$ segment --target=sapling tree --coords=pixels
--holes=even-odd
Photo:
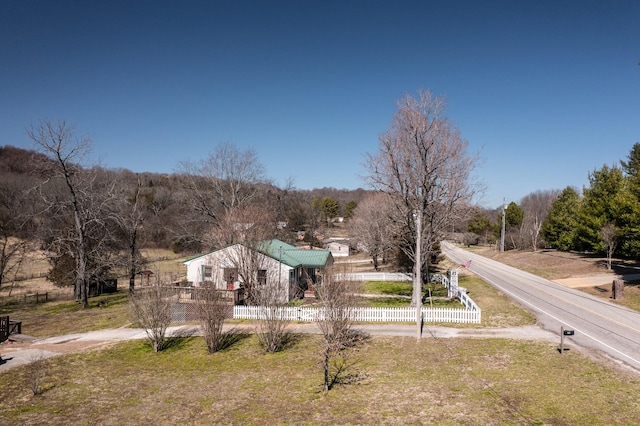
[[[139,289],[129,294],[129,304],[132,316],[136,321],[145,331],[148,339],[155,353],[164,350],[166,333],[167,329],[171,322],[171,310],[170,293],[168,288],[159,284]]]
[[[321,284],[316,286],[316,294],[321,310],[316,321],[322,336],[320,344],[321,362],[323,373],[323,391],[328,391],[337,383],[341,382],[346,376],[348,372],[350,356],[350,349],[367,336],[354,328],[354,310],[357,305],[357,295],[360,283],[349,279],[344,270],[333,267],[327,269],[323,275]]]
[[[226,334],[223,330],[225,320],[230,317],[230,311],[233,307],[228,305],[222,295],[222,291],[211,285],[195,288],[196,311],[203,333],[207,348],[209,353],[215,353],[224,347]]]

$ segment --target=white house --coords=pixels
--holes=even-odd
[[[330,251],[333,257],[345,257],[350,255],[350,246],[348,240],[340,239],[332,239],[324,244],[324,247]]]
[[[237,290],[244,287],[244,283],[250,280],[261,285],[269,284],[280,295],[278,299],[282,302],[304,297],[304,291],[308,289],[308,285],[316,282],[318,272],[333,263],[333,257],[329,250],[308,250],[300,249],[276,239],[259,242],[254,248],[238,244],[192,258],[184,262],[187,268],[187,279],[192,286],[212,285],[222,290]]]

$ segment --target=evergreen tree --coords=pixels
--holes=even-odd
[[[351,218],[353,214],[354,211],[358,205],[359,204],[355,201],[351,200],[346,204],[345,209],[345,214],[344,218],[347,220]]]
[[[524,211],[514,202],[510,202],[506,209],[505,216],[506,223],[507,227],[518,227],[522,224],[524,216]]]
[[[489,216],[485,212],[480,209],[475,209],[467,225],[467,231],[479,235],[489,243],[495,242],[495,235],[500,232],[500,226],[497,224],[492,222]]]
[[[629,161],[620,161],[621,166],[627,176],[633,178],[636,180],[640,179],[640,142],[636,142],[633,146],[627,158]]]
[[[577,217],[581,203],[581,198],[577,191],[571,187],[567,187],[562,191],[558,197],[553,203],[548,215],[542,226],[542,235],[549,246],[561,250],[567,251],[574,248],[574,243],[577,224]]]
[[[577,249],[603,253],[605,248],[600,235],[601,228],[606,224],[612,224],[619,228],[618,220],[615,213],[619,208],[619,204],[624,198],[625,181],[621,169],[615,166],[611,167],[605,165],[600,169],[589,174],[589,186],[583,190],[583,202],[578,218],[577,235]]]

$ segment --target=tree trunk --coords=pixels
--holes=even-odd
[[[135,239],[136,241],[135,230],[131,237],[130,242],[130,250],[129,257],[130,255],[129,264],[129,291],[131,294],[134,290],[135,285],[136,263],[135,255],[136,251],[136,244]]]

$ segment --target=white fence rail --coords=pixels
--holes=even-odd
[[[352,320],[359,322],[414,322],[416,318],[415,308],[408,307],[398,308],[380,308],[367,307],[363,308],[352,308]],[[481,323],[481,311],[461,308],[432,308],[422,307],[422,317],[424,322],[453,323]],[[323,318],[324,308],[312,307],[280,307],[273,317],[275,319],[312,322]],[[258,319],[265,318],[267,312],[265,308],[257,306],[234,306],[233,315],[234,319]]]
[[[340,279],[358,281],[412,281],[412,277],[411,274],[405,273],[394,273],[374,272],[369,273],[357,273],[337,274],[337,278]]]
[[[469,310],[476,311],[480,311],[480,309],[474,301],[468,296],[466,288],[457,285],[457,275],[453,282],[445,275],[438,274],[434,274],[433,279],[441,282],[445,285],[448,290],[448,297],[452,298],[457,297],[465,308]]]

